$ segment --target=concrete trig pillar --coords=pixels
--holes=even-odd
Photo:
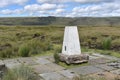
[[[77,26],[67,26],[65,27],[64,36],[62,49],[62,53],[59,54],[60,60],[66,62],[67,64],[74,63],[79,63],[88,62],[89,58],[89,56],[85,54],[82,54],[81,51],[80,43],[78,31]]]
[[[64,33],[64,37],[62,49],[62,54],[69,55],[80,55],[81,53],[80,43],[79,38],[77,26],[66,26],[65,29]]]

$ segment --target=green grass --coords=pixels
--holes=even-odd
[[[54,44],[52,43],[61,43],[62,41],[60,40],[63,35],[61,30],[60,31],[56,30],[59,29],[59,27],[55,28],[57,27],[21,27],[23,26],[16,27],[10,26],[12,27],[0,27],[1,28],[0,35],[0,49],[3,49],[1,50],[0,51],[0,58],[12,58],[20,56],[30,56],[42,54],[45,55],[42,53],[47,53],[51,51],[52,49],[53,51],[53,46]],[[11,52],[7,53],[8,47],[10,51],[11,49]],[[6,44],[10,44],[12,46],[6,46]],[[60,29],[64,30],[63,29],[63,28],[60,27]],[[20,55],[22,54],[28,54],[26,55]],[[37,37],[36,34],[39,34]],[[54,36],[55,38],[53,41]],[[52,31],[53,29],[54,31],[54,32]],[[44,37],[46,38],[41,38]],[[27,51],[26,49],[27,47]],[[59,34],[61,35],[58,35]],[[9,55],[10,54],[12,55]]]
[[[109,36],[108,38],[105,38],[102,43],[102,46],[104,50],[109,50],[111,48],[111,44],[112,40]]]
[[[64,31],[64,26],[0,26],[0,58],[12,58],[16,57],[23,56],[18,54],[22,52],[24,54],[24,52],[27,52],[28,55],[26,56],[30,56],[41,55],[41,56],[45,54],[49,55],[49,53],[51,54],[56,53],[60,53],[61,51],[63,39]],[[111,45],[109,45],[113,48],[109,48],[110,55],[116,56],[119,57],[120,35],[119,37],[120,31],[120,27],[82,27],[78,26],[80,38],[81,46],[83,47],[87,47],[92,49],[99,50],[99,49],[102,50],[103,48],[102,44],[104,39],[110,37],[111,37]],[[29,51],[28,51],[24,50],[24,47],[25,47],[27,46],[29,47]],[[107,52],[103,50],[102,53]],[[23,48],[21,51],[22,46]],[[91,50],[88,49],[90,52]],[[85,49],[87,50],[87,48]],[[45,38],[42,38],[43,37]],[[92,48],[91,47],[92,45]],[[28,53],[29,52],[29,55]]]
[[[38,57],[43,56],[52,56],[54,52],[52,49],[51,51],[47,51],[40,54],[32,55],[30,55],[34,57],[35,56],[40,56]]]
[[[31,68],[30,68],[26,66],[22,65],[22,66],[17,67],[7,71],[3,77],[3,79],[1,80],[37,80],[37,75],[34,74]]]
[[[105,50],[95,49],[83,48],[82,49],[83,54],[85,52],[86,52],[90,54],[95,53],[99,53],[105,55],[109,55],[114,56],[120,58],[120,53],[115,51],[109,50]]]
[[[19,55],[23,57],[28,57],[30,54],[29,55],[30,49],[28,45],[21,45],[18,51]]]

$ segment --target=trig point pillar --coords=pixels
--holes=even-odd
[[[64,36],[62,49],[62,53],[60,55],[60,60],[63,61],[64,61],[69,64],[72,63],[78,63],[87,62],[89,57],[87,55],[83,54],[81,54],[81,50],[79,36],[77,26],[67,26],[65,27]]]
[[[80,55],[81,53],[80,43],[79,38],[78,31],[76,26],[70,26],[72,27],[66,26],[65,29],[64,33],[64,37],[62,49],[62,54],[69,55]]]

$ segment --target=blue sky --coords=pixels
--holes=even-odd
[[[31,17],[38,16],[54,16],[71,17],[99,17],[116,16],[120,16],[120,0],[1,0],[0,3],[0,17],[16,17],[33,16]]]

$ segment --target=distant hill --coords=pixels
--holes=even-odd
[[[2,18],[1,16],[0,21],[0,25],[72,25],[87,26],[120,26],[120,17],[80,17],[76,18],[75,16],[75,18],[65,17],[56,17],[50,16],[48,17],[12,17],[14,18],[10,17],[8,18],[6,17],[7,18]]]

